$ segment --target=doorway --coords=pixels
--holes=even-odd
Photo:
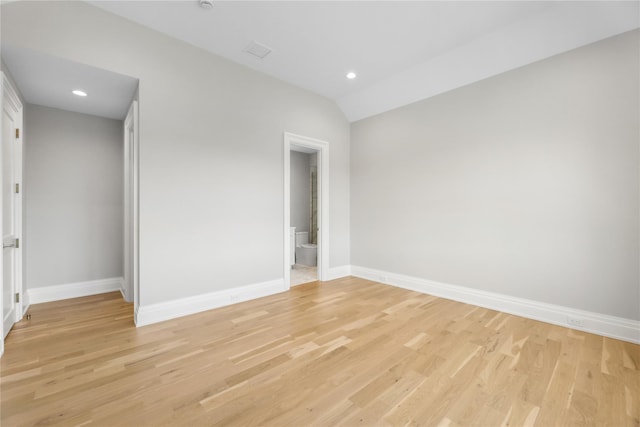
[[[292,147],[290,154],[290,227],[292,240],[291,247],[292,252],[291,261],[292,266],[290,284],[294,286],[318,280],[317,267],[318,231],[317,190],[317,150],[297,147]]]
[[[22,316],[22,248],[20,244],[22,237],[22,192],[20,187],[22,183],[22,159],[23,107],[14,88],[2,72],[2,177],[0,178],[2,190],[2,214],[3,260],[1,269],[3,281],[3,291],[0,299],[3,310],[2,335],[2,342],[14,325]],[[2,346],[0,353],[4,350]]]
[[[293,285],[315,280],[324,281],[328,278],[329,231],[329,146],[327,142],[286,132],[284,137],[284,288],[288,289]],[[296,172],[292,167],[292,158],[305,156],[309,156],[308,161],[309,166],[307,176],[303,172],[301,179],[301,187],[308,187],[308,221],[304,221],[304,225],[294,231],[293,226],[296,220],[292,218],[292,189],[292,173]],[[292,281],[292,275],[298,276],[297,280]],[[313,266],[314,260],[317,266]]]
[[[3,248],[3,264],[13,266],[16,273],[13,288],[4,285],[11,282],[10,270],[2,268],[3,290],[0,303],[7,314],[14,308],[16,322],[21,319],[30,305],[120,290],[126,299],[134,302],[133,312],[137,309],[139,292],[137,268],[138,128],[138,78],[125,75],[26,49],[2,45],[2,61],[3,108],[6,112],[6,100],[14,98],[23,102],[27,125],[25,145],[22,140],[22,123],[18,148],[24,151],[24,178],[21,157],[16,163],[14,183],[20,186],[20,193],[13,197],[25,202],[22,212],[15,213],[11,224],[3,217],[3,246],[10,246],[15,239],[16,249]],[[3,114],[3,143],[14,126]],[[4,200],[12,187],[8,177],[2,186]],[[128,180],[127,210],[124,207],[123,180]],[[128,224],[130,240],[125,245],[123,227]],[[7,96],[8,80],[15,85],[11,96]],[[123,159],[123,132],[128,145]],[[30,195],[24,198],[23,177]],[[3,203],[2,213],[13,212]],[[8,169],[3,162],[3,175],[9,175]],[[2,337],[9,333],[3,322]],[[65,157],[62,153],[73,153]]]

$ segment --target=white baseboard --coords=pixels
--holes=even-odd
[[[334,267],[329,269],[328,276],[329,276],[327,280],[332,280],[350,276],[351,274],[351,266],[349,265],[344,265],[342,266]]]
[[[121,280],[120,288],[120,292],[124,300],[128,302],[133,302],[133,298],[129,295],[128,288],[125,283],[124,279]]]
[[[406,289],[474,305],[574,329],[635,343],[640,343],[640,321],[633,320],[556,305],[495,293],[408,276],[363,267],[351,266],[351,275]]]
[[[277,279],[275,280],[208,293],[154,304],[139,306],[134,314],[135,324],[139,327],[217,308],[266,296],[275,294],[286,291],[283,279]]]
[[[99,294],[109,292],[121,290],[123,278],[119,277],[117,278],[111,278],[82,282],[50,286],[28,289],[27,294],[29,304],[35,304]]]
[[[25,292],[23,292],[22,297],[22,317],[24,317],[30,306],[31,302],[30,294],[28,290]]]

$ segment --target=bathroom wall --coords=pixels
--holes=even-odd
[[[633,31],[550,58],[414,104],[356,122],[352,126],[352,264],[359,266],[433,281],[636,320],[640,320],[639,235],[640,152],[639,99],[640,31]]]
[[[24,226],[27,231],[24,259],[28,260],[26,274],[26,289],[123,277],[123,121],[28,104],[25,110],[25,143],[24,158],[25,208],[26,214]]]
[[[290,222],[292,227],[296,227],[296,232],[309,231],[310,215],[310,166],[311,154],[293,151],[291,151],[290,160],[291,167],[290,170]]]

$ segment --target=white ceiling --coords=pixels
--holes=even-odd
[[[108,71],[23,49],[2,45],[2,57],[24,98],[28,103],[121,120],[125,117],[138,85],[137,79]],[[84,90],[89,96],[81,97],[71,94],[74,89]]]
[[[410,67],[429,57],[466,43],[491,30],[544,8],[544,4],[475,3],[403,2],[379,1],[375,2],[291,1],[287,2],[261,1],[216,1],[213,10],[201,9],[197,0],[189,1],[94,1],[97,6],[250,67],[334,99]],[[242,51],[253,39],[274,50],[263,61]],[[356,81],[349,81],[344,77],[349,70],[354,70],[360,75]]]
[[[103,9],[290,83],[335,100],[351,122],[386,111],[627,31],[640,27],[640,1],[396,1],[337,1],[238,1],[215,0],[213,10],[203,10],[197,0],[110,0],[88,2]],[[28,51],[19,50],[3,45],[2,56],[28,102],[113,118],[123,118],[137,85],[136,79]],[[260,59],[243,51],[252,40],[273,49],[266,58]],[[69,91],[81,86],[90,94],[85,99],[72,96]],[[354,81],[345,78],[347,71],[354,71],[359,75]]]
[[[166,1],[111,1],[90,1],[96,6],[267,74],[335,100],[349,119],[353,121],[432,96],[473,82],[640,26],[639,1],[388,1],[215,1],[212,10],[201,9],[197,0]],[[272,48],[272,52],[261,60],[242,51],[253,40]],[[354,80],[346,80],[345,74],[353,69],[359,76]]]

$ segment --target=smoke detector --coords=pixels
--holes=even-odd
[[[212,9],[214,5],[212,0],[199,0],[200,7],[204,9],[208,10]]]

